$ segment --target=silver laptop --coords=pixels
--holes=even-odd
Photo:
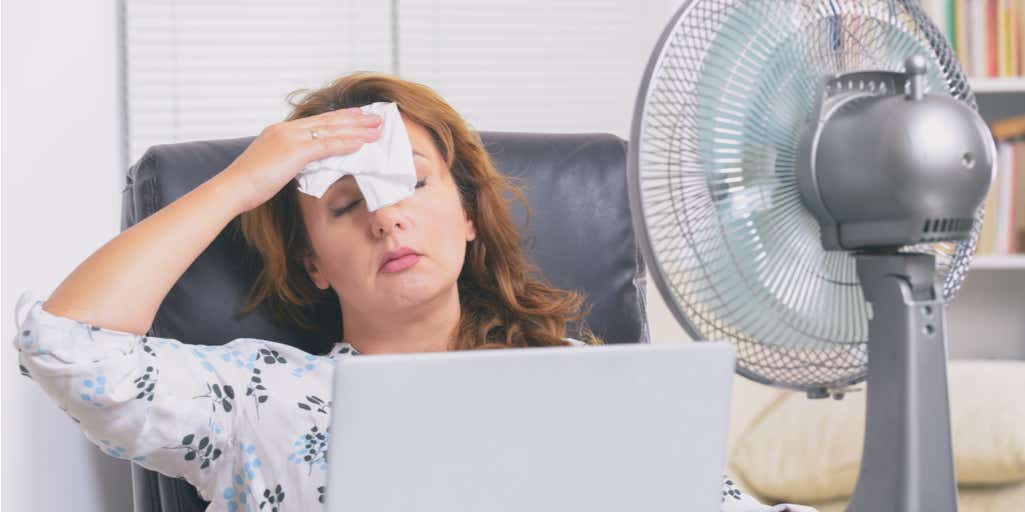
[[[729,405],[735,352],[732,344],[702,342],[673,345],[624,345],[511,349],[387,355],[362,355],[339,360],[335,373],[328,461],[327,511],[334,512],[370,511],[493,512],[535,512],[712,511],[719,510],[727,438]]]

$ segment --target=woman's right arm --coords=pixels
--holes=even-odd
[[[332,155],[350,153],[379,136],[380,116],[362,116],[358,108],[337,111],[269,126],[222,172],[108,242],[75,269],[45,301],[29,292],[22,294],[15,311],[18,330],[14,340],[22,374],[32,379],[80,425],[85,435],[112,456],[134,460],[145,466],[173,476],[185,476],[210,498],[213,484],[229,476],[233,463],[224,461],[237,440],[232,429],[239,400],[268,400],[268,396],[244,392],[259,389],[260,373],[254,363],[272,353],[273,342],[240,338],[220,347],[190,346],[173,339],[146,336],[157,310],[171,286],[235,215],[257,206],[273,196],[309,162]],[[322,137],[312,140],[308,128],[316,128]],[[276,349],[284,353],[294,349],[280,344]]]
[[[269,125],[229,167],[170,204],[124,231],[92,254],[67,277],[50,296],[42,307],[49,313],[117,331],[141,334],[148,332],[157,311],[172,286],[233,218],[271,198],[309,162],[333,155],[352,153],[366,142],[378,139],[381,117],[374,115],[364,116],[359,108],[351,108]],[[310,137],[309,128],[316,128],[321,135],[317,140]]]
[[[121,233],[87,258],[60,284],[42,307],[52,314],[119,331],[141,334],[148,332],[159,306],[173,285],[235,215],[239,214],[237,185],[233,185],[231,177],[223,172]]]

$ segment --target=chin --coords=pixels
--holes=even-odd
[[[441,297],[451,288],[455,286],[454,282],[448,285],[438,280],[435,275],[434,278],[423,276],[403,276],[387,286],[385,303],[389,305],[389,309],[401,309],[426,303]]]

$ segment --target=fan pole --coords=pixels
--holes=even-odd
[[[865,434],[860,470],[854,493],[848,505],[847,512],[891,511],[912,512],[957,511],[957,494],[952,451],[947,375],[946,321],[942,295],[934,282],[935,256],[927,254],[887,253],[856,254],[857,272],[866,298],[872,305],[868,345],[868,377]]]

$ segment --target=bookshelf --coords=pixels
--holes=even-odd
[[[1025,359],[1025,270],[1025,254],[976,254],[962,286],[948,309],[948,355],[952,359]],[[980,113],[988,123],[1015,116],[1025,114],[1025,77],[1001,78],[969,77],[969,84],[976,96]],[[985,221],[994,221],[989,212]]]
[[[1021,111],[1025,106],[1025,78],[1006,79],[969,80],[981,107],[983,103],[991,103],[987,109],[980,108],[980,113],[989,125],[998,144],[997,162],[999,173],[986,200],[986,214],[978,244],[981,252],[976,254],[970,269],[977,271],[1014,271],[1025,274],[1025,238],[1020,234],[1025,227],[1021,210],[1025,205],[1022,193],[1025,188],[1021,182],[1025,177],[1025,170],[1020,163],[1021,155],[1004,160],[1001,153],[1008,146],[1016,147],[1019,154],[1025,147],[1021,141],[1025,138],[1025,118]],[[1009,229],[1012,233],[1002,245],[994,241],[994,228],[997,234]],[[1025,288],[1020,299],[1025,312]],[[1012,192],[1008,194],[1001,193],[1009,185]],[[976,83],[985,86],[976,90]],[[1008,179],[1008,173],[1014,177]]]
[[[1008,143],[1007,139],[1001,139],[1000,132],[1007,132],[1008,118],[1022,115],[1021,111],[1025,109],[1025,79],[992,79],[988,80],[969,80],[980,104],[980,113],[993,130],[998,145]],[[1025,273],[1025,247],[1012,247],[1013,254],[1003,254],[987,252],[976,254],[970,269],[979,271],[1000,270],[1014,270]],[[1008,181],[1000,176],[991,185],[991,192],[986,204],[986,217],[983,221],[983,232],[987,231],[987,224],[992,223],[1000,224],[997,218],[998,210],[992,202],[992,191],[995,187],[1008,185]],[[1017,204],[1013,207],[1017,212],[1011,224],[1020,223],[1022,214],[1020,210],[1025,207],[1021,202],[1025,200],[1020,198],[1014,200]],[[1000,169],[1001,173],[1013,172],[1017,175],[1022,174],[1021,166],[1016,162],[1013,169]],[[1019,195],[1022,185],[1014,181],[1013,188],[1017,188],[1014,194]],[[987,247],[984,236],[979,239],[979,248]],[[1025,309],[1025,287],[1023,287],[1021,300]],[[1022,129],[1020,121],[1015,129],[1016,133]],[[1020,140],[1023,135],[1015,135],[1012,140]],[[983,88],[976,89],[976,82],[982,83]],[[995,127],[1001,124],[1005,126],[1001,129]],[[997,165],[1003,165],[998,157]],[[1017,180],[1025,179],[1024,175],[1017,178]],[[1021,246],[1020,240],[1016,245]]]
[[[976,78],[968,80],[972,90],[975,94],[999,93],[1025,93],[1025,78]]]
[[[988,124],[1025,114],[1025,0],[918,0],[921,5],[950,42],[962,69],[969,77],[969,85],[974,93],[980,114]],[[975,255],[961,288],[948,310],[948,354],[951,359],[1025,359],[1025,253],[1025,247],[1011,247],[1009,255],[987,243],[991,252]],[[984,228],[988,222],[1000,226],[996,212],[987,211]],[[1025,207],[1025,198],[1020,194],[1009,202],[1016,208]]]
[[[1025,254],[1014,254],[1012,255],[977,255],[974,257],[970,268],[973,270],[1025,270]]]
[[[948,354],[951,359],[1010,359],[1025,360],[1025,270],[1025,254],[999,254],[987,253],[974,256],[962,286],[948,309]],[[1025,79],[970,79],[970,84],[975,91],[980,113],[989,124],[1025,113]],[[995,212],[988,212],[983,223],[996,222]],[[1019,198],[1017,208],[1021,207],[1023,199]]]
[[[1025,254],[977,254],[961,287],[947,311],[948,353],[950,358],[1025,359],[1025,306]],[[968,78],[979,105],[979,113],[990,125],[995,121],[1025,114],[1025,78],[978,78]],[[991,214],[987,213],[986,221],[993,221]]]
[[[992,127],[1003,123],[1003,130],[994,129],[994,136],[1003,146],[1022,140],[1025,134],[1022,123],[1004,123],[998,121],[1025,115],[1025,4],[1025,0],[919,0],[919,4],[947,39],[975,95],[980,115]],[[991,190],[1001,190],[1000,200],[988,197],[982,235],[979,240],[980,253],[972,262],[970,276],[994,272],[1003,277],[1022,281],[1022,289],[1007,297],[994,297],[993,300],[1012,300],[1021,303],[1021,310],[1025,313],[1025,237],[1018,234],[1023,225],[1021,212],[1025,205],[1025,187],[1021,186],[1025,171],[1016,168],[1008,170],[1002,169]],[[1011,152],[1006,147],[998,149],[997,165],[1017,167],[1025,147],[1018,143]],[[1006,178],[1009,171],[1013,179]],[[1025,328],[1025,318],[1020,321]],[[1007,157],[1001,151],[1013,155]],[[1025,336],[1021,344],[1025,348]]]

